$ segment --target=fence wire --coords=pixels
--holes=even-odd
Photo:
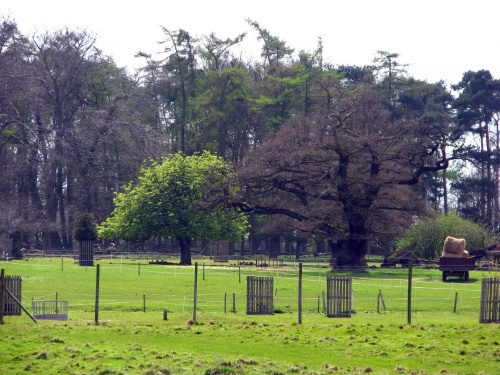
[[[113,259],[100,261],[99,308],[101,312],[132,312],[166,310],[172,313],[192,313],[194,308],[194,267],[149,264],[145,262]],[[202,264],[198,265],[196,309],[201,312],[246,314],[247,276],[274,277],[274,313],[296,313],[298,309],[298,267],[267,269],[232,266],[206,266]],[[96,267],[83,267],[70,258],[46,258],[26,261],[10,261],[0,265],[8,275],[18,275],[22,277],[22,304],[31,307],[31,300],[68,300],[69,316],[73,313],[89,313],[94,311],[96,295]],[[412,284],[412,311],[426,313],[453,312],[479,317],[481,290],[481,282],[439,282],[440,274],[436,270],[436,281],[429,281],[428,273],[420,276],[418,269],[414,269]],[[393,277],[385,273],[383,278],[352,276],[352,307],[355,313],[374,313],[405,312],[408,307],[408,280],[400,274]],[[305,269],[302,281],[302,312],[324,314],[327,285],[327,270],[316,269],[309,271]],[[471,276],[472,281],[484,277],[479,271]]]

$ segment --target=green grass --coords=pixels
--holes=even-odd
[[[193,324],[193,303],[194,267],[184,267],[141,265],[140,274],[137,263],[106,260],[101,262],[100,294],[101,298],[100,325],[94,325],[95,267],[79,267],[66,258],[61,271],[61,259],[52,258],[0,263],[7,275],[23,275],[23,304],[29,307],[31,299],[53,299],[57,291],[59,299],[69,300],[69,321],[41,321],[36,325],[25,315],[5,318],[5,324],[0,327],[0,374],[193,374],[400,374],[497,374],[500,366],[500,327],[496,324],[478,324],[480,279],[496,275],[472,271],[470,282],[441,282],[441,273],[435,270],[413,269],[412,325],[407,325],[407,269],[378,269],[353,274],[354,308],[357,312],[350,318],[334,319],[317,312],[317,298],[326,287],[325,277],[328,270],[316,267],[305,267],[304,274],[303,324],[298,325],[296,268],[258,271],[251,267],[241,268],[241,283],[238,267],[207,267],[199,267],[197,323]],[[271,316],[250,316],[245,313],[246,275],[274,276],[276,308],[284,312]],[[387,310],[376,311],[379,289],[383,294]],[[237,313],[230,313],[233,292],[236,296]],[[163,309],[168,309],[168,321],[163,320]],[[224,313],[224,292],[227,297],[227,313]],[[146,313],[141,309],[146,294]],[[452,312],[457,295],[457,312]]]

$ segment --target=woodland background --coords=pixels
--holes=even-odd
[[[248,20],[255,33],[221,40],[214,33],[193,39],[187,30],[163,30],[162,50],[138,52],[145,64],[134,74],[127,73],[100,49],[92,32],[65,30],[22,36],[14,19],[3,18],[0,25],[0,235],[14,237],[16,245],[49,249],[73,249],[72,228],[79,213],[91,212],[100,223],[112,213],[114,192],[137,178],[143,161],[179,152],[190,155],[207,150],[233,164],[243,185],[240,201],[228,203],[249,215],[251,226],[247,243],[248,249],[269,248],[269,256],[277,256],[284,241],[285,249],[303,250],[313,243],[319,253],[338,244],[364,256],[367,241],[389,244],[419,217],[437,212],[458,214],[497,231],[499,226],[500,81],[485,70],[464,72],[462,80],[449,88],[442,81],[431,83],[409,76],[397,53],[378,51],[376,59],[364,66],[346,66],[324,61],[322,39],[308,51],[297,51],[256,22]],[[241,59],[237,44],[250,37],[261,41],[261,54],[248,61]]]

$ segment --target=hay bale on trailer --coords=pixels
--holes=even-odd
[[[452,237],[451,236],[447,236],[444,242],[441,257],[446,257],[465,258],[469,257],[469,253],[465,249],[465,239],[461,239]]]
[[[449,236],[444,240],[443,249],[440,260],[439,269],[443,272],[442,277],[443,281],[446,281],[449,276],[457,276],[462,278],[466,281],[469,281],[469,270],[475,270],[475,256],[469,256],[469,254],[465,249],[465,239],[460,239]]]

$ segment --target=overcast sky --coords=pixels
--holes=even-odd
[[[71,29],[86,29],[96,35],[98,47],[113,58],[118,65],[132,71],[142,63],[134,55],[139,51],[153,53],[160,52],[161,48],[157,43],[164,38],[160,25],[172,30],[183,28],[196,37],[214,32],[221,38],[233,37],[247,31],[247,42],[241,47],[247,57],[251,56],[255,60],[260,59],[260,46],[256,44],[257,35],[244,19],[252,19],[286,42],[297,52],[301,50],[312,51],[317,47],[318,37],[322,37],[324,45],[324,60],[334,64],[366,65],[371,63],[377,51],[382,50],[400,54],[400,63],[410,64],[409,71],[414,77],[432,82],[443,80],[448,84],[458,83],[465,71],[488,69],[496,79],[500,77],[500,0],[332,0],[328,1],[320,0],[295,1],[291,0],[255,0],[249,1],[227,0],[119,0],[82,1],[64,0],[0,0],[0,13],[15,20],[23,33],[52,31],[67,27]]]

